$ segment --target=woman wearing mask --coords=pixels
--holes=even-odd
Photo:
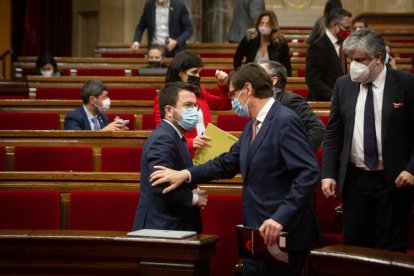
[[[55,76],[62,76],[63,74],[58,68],[57,64],[52,54],[48,52],[45,52],[39,56],[36,62],[36,66],[34,71],[33,74],[36,75],[48,77]]]
[[[276,14],[272,11],[265,11],[260,14],[255,24],[255,29],[249,29],[237,48],[234,58],[233,65],[235,69],[241,66],[243,58],[246,58],[246,63],[253,62],[257,63],[270,60],[277,61],[284,65],[287,70],[289,76],[291,76],[291,64],[289,51],[289,47],[285,38],[281,35]]]
[[[216,71],[216,77],[220,91],[220,95],[214,95],[209,93],[200,83],[200,73],[203,67],[203,63],[199,55],[189,50],[185,50],[178,53],[169,65],[165,81],[165,83],[180,81],[190,83],[199,88],[196,94],[197,102],[199,107],[198,114],[198,121],[195,127],[190,131],[186,132],[185,136],[188,148],[192,156],[197,148],[203,147],[208,141],[208,137],[202,135],[203,134],[207,125],[212,122],[210,113],[210,109],[215,110],[229,110],[232,108],[230,99],[227,94],[228,90],[227,81],[227,74],[221,71]],[[159,109],[159,100],[158,97],[154,100],[154,112],[155,122],[157,126],[160,124],[161,120]],[[189,126],[195,121],[188,117],[188,122],[182,122]]]

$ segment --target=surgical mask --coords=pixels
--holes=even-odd
[[[161,67],[161,62],[159,61],[151,61],[147,63],[150,64],[146,67],[151,68],[157,68]]]
[[[180,110],[181,114],[181,119],[176,121],[178,124],[180,126],[187,131],[189,131],[196,127],[197,124],[199,120],[199,117],[197,108],[192,108],[191,112],[190,110],[189,112],[186,108],[184,108]]]
[[[340,30],[338,34],[338,39],[343,42],[351,33],[351,31],[346,31]]]
[[[96,108],[97,108],[100,113],[104,113],[108,111],[110,108],[110,106],[111,102],[109,97],[101,101],[102,102],[102,106],[97,106],[99,105],[94,104]]]
[[[198,87],[200,84],[200,77],[198,76],[188,75],[187,83],[191,84]]]
[[[54,71],[53,70],[53,69],[49,70],[40,70],[41,74],[46,77],[50,77],[52,76]]]
[[[242,92],[244,91],[242,91],[237,98],[233,99],[232,102],[232,107],[235,112],[238,116],[243,117],[249,118],[250,117],[249,115],[247,103],[248,103],[249,99],[247,101],[245,105],[242,105],[240,102],[239,98]]]
[[[273,30],[269,27],[263,26],[259,26],[258,29],[259,33],[264,36],[270,35],[272,31]]]
[[[368,79],[370,73],[369,68],[369,67],[364,64],[361,63],[356,61],[352,61],[350,67],[350,72],[351,80],[355,82],[360,82],[362,83]]]
[[[384,64],[387,64],[385,65],[389,64],[390,58],[390,56],[388,52],[387,51],[385,59]]]

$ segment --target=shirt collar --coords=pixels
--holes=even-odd
[[[260,121],[260,123],[263,123],[271,107],[275,101],[275,100],[272,96],[262,108],[259,112],[257,116],[256,115],[256,120]]]
[[[383,70],[379,73],[378,77],[372,82],[375,87],[383,87],[385,84],[385,80],[387,69],[385,64]]]
[[[89,121],[96,117],[97,119],[97,115],[95,116],[89,111],[85,105],[83,105],[83,107]]]
[[[334,46],[338,41],[338,40],[330,31],[326,30],[326,34]]]
[[[165,119],[162,120],[164,121],[171,125],[175,130],[181,139],[183,138],[184,134],[176,128],[176,126],[169,121]]]

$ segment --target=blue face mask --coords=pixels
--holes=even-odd
[[[385,64],[387,64],[385,65],[389,64],[390,58],[390,56],[388,52],[386,53],[386,57],[384,63]]]
[[[189,111],[185,108],[184,108],[180,110],[181,112],[181,119],[178,121],[176,120],[179,126],[180,126],[187,131],[189,131],[193,129],[197,124],[199,120],[199,117],[197,108],[194,108],[190,111]]]
[[[240,102],[239,98],[242,92],[244,91],[242,91],[237,98],[233,99],[232,102],[232,107],[235,112],[238,116],[243,117],[249,118],[248,105],[247,107],[248,99],[245,105],[242,105]]]

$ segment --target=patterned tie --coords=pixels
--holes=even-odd
[[[94,128],[93,129],[97,131],[101,129],[100,126],[99,122],[97,117],[94,117],[91,119],[94,124]]]
[[[260,121],[259,120],[255,120],[253,124],[252,125],[252,130],[251,143],[252,143],[256,136],[257,132],[257,128],[260,123]]]
[[[339,54],[340,60],[340,64],[342,72],[344,75],[347,74],[347,64],[346,59],[343,48],[343,44],[342,41],[341,41],[336,42],[340,45]]]
[[[368,90],[365,106],[364,115],[364,162],[367,167],[371,169],[378,163],[378,155],[376,134],[375,125],[375,116],[374,111],[373,96],[372,83],[367,84]]]

